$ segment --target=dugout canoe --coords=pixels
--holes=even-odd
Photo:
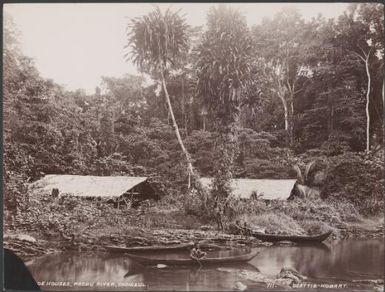
[[[304,243],[319,243],[325,240],[329,237],[332,232],[333,231],[329,231],[327,232],[319,235],[311,236],[307,236],[285,235],[281,235],[267,234],[255,232],[251,234],[256,238],[260,240],[270,242],[289,241],[294,242],[299,244]]]
[[[164,258],[156,258],[145,256],[141,256],[130,254],[126,254],[129,258],[135,261],[145,265],[153,265],[162,264],[170,266],[177,265],[199,265],[199,263],[202,265],[214,265],[221,264],[238,263],[242,263],[247,262],[254,258],[260,251],[254,251],[249,253],[241,255],[225,257],[206,257],[199,260],[199,262],[196,260],[191,258],[174,259]]]
[[[152,252],[162,251],[187,250],[192,247],[195,243],[187,243],[185,244],[181,244],[165,246],[147,246],[131,247],[111,246],[106,246],[107,251],[113,252],[116,253],[120,253],[141,252],[147,252],[154,251]]]

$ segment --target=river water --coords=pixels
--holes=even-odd
[[[257,283],[243,278],[240,272],[244,270],[254,272],[258,271],[267,277],[273,279],[280,271],[282,267],[291,267],[308,277],[308,284],[317,284],[319,289],[323,291],[369,291],[375,289],[352,281],[363,280],[384,279],[384,240],[349,240],[347,241],[333,241],[324,245],[310,246],[276,246],[260,248],[260,253],[248,263],[222,267],[169,267],[161,268],[140,266],[126,257],[107,253],[66,253],[42,257],[28,264],[30,270],[42,289],[53,290],[128,290],[209,291],[232,291],[236,282],[240,282],[252,289],[261,291],[267,288],[265,283]],[[327,284],[338,284],[343,288],[331,289]],[[300,291],[307,291],[310,286],[293,289]],[[223,256],[232,254],[231,251],[221,252]],[[277,290],[276,286],[268,289]]]

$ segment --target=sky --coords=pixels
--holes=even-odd
[[[136,68],[130,62],[126,62],[123,57],[126,52],[124,48],[126,44],[126,26],[131,18],[144,15],[153,10],[153,3],[104,3],[92,4],[78,3],[20,4],[4,4],[4,16],[10,15],[20,32],[19,39],[22,51],[26,55],[33,58],[37,68],[43,77],[52,79],[69,90],[83,89],[89,94],[94,93],[95,87],[100,85],[102,75],[118,77],[127,74],[139,74]],[[265,17],[271,17],[282,8],[289,6],[296,6],[304,18],[308,20],[320,14],[327,18],[338,17],[347,7],[348,3],[239,3],[229,4],[236,7],[245,15],[250,26],[257,24]],[[214,3],[159,3],[158,6],[162,9],[169,8],[181,11],[185,15],[187,23],[193,26],[205,25],[207,11]]]

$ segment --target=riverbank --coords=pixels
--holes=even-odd
[[[110,227],[98,228],[94,227],[84,231],[80,234],[69,236],[62,233],[52,234],[48,237],[39,232],[33,232],[27,233],[15,230],[4,233],[4,247],[13,251],[25,261],[46,254],[68,251],[106,251],[105,247],[112,245],[131,247],[136,246],[169,245],[193,242],[198,242],[204,240],[216,244],[230,244],[234,247],[242,247],[246,246],[257,247],[270,246],[270,243],[263,242],[253,237],[223,233],[212,230],[182,229],[172,229],[168,228],[156,229],[125,227],[112,226]],[[345,225],[340,229],[336,228],[331,236],[327,239],[326,244],[331,241],[338,239],[371,239],[384,237],[384,230],[383,226],[369,226],[367,221],[361,224],[355,223],[356,224]],[[203,226],[204,229],[209,227]]]
[[[371,239],[384,238],[384,217],[376,217],[372,218],[368,218],[363,220],[359,222],[347,224],[345,226],[341,226],[339,229],[341,236],[341,238],[346,239]]]
[[[217,232],[215,224],[200,217],[188,213],[183,207],[182,199],[165,198],[148,208],[129,209],[125,208],[119,209],[114,208],[110,205],[91,200],[84,200],[74,197],[54,198],[50,196],[37,193],[30,196],[28,208],[13,218],[6,217],[4,228],[4,246],[14,251],[25,260],[38,256],[47,252],[57,252],[69,250],[102,250],[108,245],[134,246],[157,245],[166,245],[211,239],[215,241],[229,240],[237,244],[246,244],[256,246],[264,246],[265,244],[254,238],[228,234],[229,229],[224,233]],[[247,223],[251,228],[271,233],[302,235],[318,234],[331,230],[332,234],[327,240],[361,238],[384,238],[384,217],[363,218],[351,204],[317,199],[319,200],[303,200],[268,202],[261,200],[240,203],[235,211],[237,215],[233,220],[239,219]],[[232,222],[225,221],[225,228]]]
[[[203,241],[219,245],[226,243],[234,248],[247,246],[254,247],[270,246],[270,243],[263,242],[255,238],[251,237],[221,233],[214,231],[171,229],[154,230],[135,228],[120,230],[113,228],[108,231],[106,230],[89,230],[80,235],[65,238],[61,235],[54,236],[51,238],[39,238],[35,236],[38,234],[21,234],[16,232],[12,232],[4,235],[4,247],[13,251],[25,261],[46,254],[68,251],[106,251],[106,247],[111,245],[131,247],[136,246],[166,245],[173,245],[177,244]]]
[[[94,227],[83,231],[83,233],[72,236],[68,236],[60,233],[56,234],[52,233],[50,237],[42,237],[42,232],[32,232],[28,234],[22,234],[15,230],[4,234],[4,247],[11,249],[27,264],[32,263],[46,255],[50,254],[60,256],[68,253],[80,255],[99,256],[112,256],[107,253],[106,246],[112,245],[129,247],[136,246],[169,245],[192,242],[198,242],[204,240],[217,245],[225,244],[235,248],[248,246],[253,247],[268,247],[268,250],[274,250],[274,246],[270,243],[262,242],[252,237],[243,236],[217,232],[213,230],[183,229],[175,229],[165,228],[155,229],[112,226],[103,228]],[[333,240],[344,238],[347,242],[356,239],[364,238],[370,241],[370,238],[383,238],[383,229],[369,228],[368,224],[373,221],[367,221],[360,224],[352,224],[348,227],[340,230],[325,241],[325,249],[331,248],[335,249],[336,245],[340,244],[342,240]],[[353,288],[359,291],[383,291],[383,282],[379,284],[378,280],[362,280],[356,279],[347,285],[349,291]],[[256,287],[273,283],[285,285],[292,290],[294,283],[291,279],[280,279],[272,281],[256,278],[249,283],[241,281],[242,285],[235,286],[252,290]],[[259,264],[266,259],[260,257],[257,264]],[[305,246],[303,253],[307,255]],[[209,226],[203,226],[203,229],[209,228]],[[315,285],[313,281],[310,281],[311,285]],[[333,280],[329,285],[334,285]],[[256,281],[257,284],[252,284]]]

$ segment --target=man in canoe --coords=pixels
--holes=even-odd
[[[191,249],[190,256],[191,258],[199,261],[199,259],[201,259],[205,257],[207,253],[203,251],[199,248],[199,244],[195,244],[193,248]]]
[[[191,249],[190,256],[191,258],[195,260],[199,263],[200,267],[202,267],[200,260],[201,259],[205,257],[207,253],[200,250],[199,245],[200,244],[195,244],[195,246]]]

